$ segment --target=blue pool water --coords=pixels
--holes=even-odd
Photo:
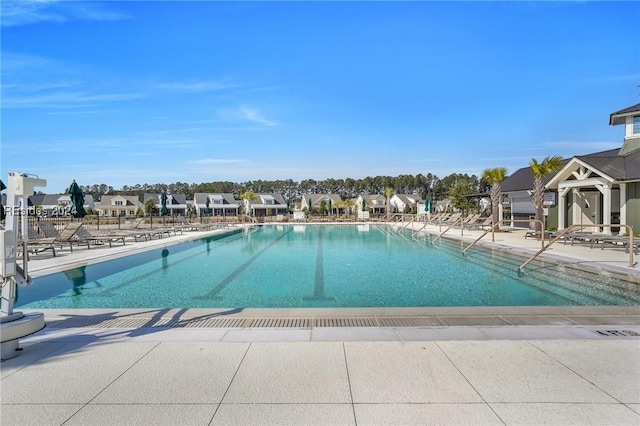
[[[617,282],[594,283],[593,276],[560,278],[559,267],[541,264],[530,268],[532,273],[521,276],[517,271],[522,259],[511,259],[495,252],[477,249],[469,256],[461,256],[459,243],[440,242],[433,244],[427,239],[414,239],[375,225],[267,225],[222,237],[211,237],[37,278],[31,287],[20,288],[17,306],[27,308],[149,308],[349,307],[487,306],[616,305],[637,304],[640,298],[631,283]]]

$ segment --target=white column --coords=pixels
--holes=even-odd
[[[572,188],[572,224],[577,224],[581,223],[581,219],[582,211],[581,207],[579,205],[581,197],[579,195],[579,188]]]
[[[597,189],[603,194],[603,210],[601,219],[601,223],[606,224],[611,224],[611,214],[612,210],[611,201],[611,188],[610,183],[606,185],[596,185]],[[603,227],[603,233],[607,234],[611,234],[611,227]]]
[[[627,224],[627,183],[619,183],[620,193],[620,224]],[[620,231],[622,232],[626,232],[626,229],[621,228]]]
[[[565,229],[566,205],[566,194],[569,190],[569,188],[559,188],[558,195],[558,206],[557,204],[558,212],[558,230]]]

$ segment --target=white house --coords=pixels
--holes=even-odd
[[[420,196],[411,194],[394,194],[391,198],[390,202],[392,213],[403,213],[407,210],[416,211],[418,203],[424,203]]]
[[[99,215],[106,216],[135,216],[139,208],[143,210],[143,206],[140,202],[137,196],[109,195],[103,195],[98,203],[95,203],[95,209]]]
[[[287,204],[282,195],[277,193],[272,193],[268,194],[256,194],[256,199],[252,201],[246,200],[242,200],[245,207],[245,211],[249,213],[252,216],[268,216],[286,214],[288,209]]]
[[[230,193],[194,193],[194,207],[199,216],[205,215],[218,216],[233,216],[239,214],[240,200],[236,200],[234,195]],[[209,206],[209,213],[206,212],[207,206],[207,199]]]
[[[387,207],[387,201],[385,195],[360,195],[356,198],[355,205],[357,210],[362,210],[363,200],[366,209],[375,214],[385,214]]]

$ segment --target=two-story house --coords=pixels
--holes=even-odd
[[[256,198],[253,200],[242,200],[244,204],[245,210],[243,210],[252,216],[265,216],[282,215],[288,213],[288,206],[282,195],[278,193],[270,193],[268,194],[255,194]]]
[[[169,212],[169,216],[185,216],[187,207],[186,194],[167,194],[167,201],[166,206]],[[144,200],[151,199],[156,203],[155,208],[158,213],[161,207],[161,194],[149,193],[145,193],[143,198]]]
[[[100,216],[135,216],[138,210],[139,209],[144,209],[142,204],[137,196],[109,195],[103,195],[98,203],[94,203],[95,209]]]
[[[385,195],[359,195],[355,201],[355,206],[357,206],[358,210],[362,210],[363,204],[367,210],[374,214],[382,214],[386,213],[387,207],[387,201]]]
[[[239,214],[240,200],[236,200],[234,195],[230,193],[194,193],[194,206],[199,216],[236,216]]]
[[[323,206],[326,206],[327,209],[331,208],[332,211],[336,212],[342,201],[342,197],[338,194],[303,194],[301,202],[301,209],[312,212],[321,212]]]

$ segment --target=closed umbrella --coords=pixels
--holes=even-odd
[[[205,214],[210,214],[211,211],[209,207],[210,207],[210,201],[208,195],[205,202],[205,207],[206,207],[204,211]]]
[[[331,216],[332,210],[332,201],[329,197],[328,204],[329,213]]]
[[[308,203],[308,211],[310,215],[312,208],[312,203],[311,198],[309,198]]]
[[[71,209],[72,216],[75,218],[83,218],[86,214],[83,206],[84,202],[84,194],[80,188],[74,180],[69,189],[69,192],[72,204]]]
[[[0,220],[4,220],[5,218],[5,212],[4,207],[0,200]],[[4,183],[0,179],[0,191],[2,191],[7,188],[6,187]],[[1,197],[0,195],[0,199],[1,201]]]
[[[432,205],[431,206],[431,201],[430,197],[426,197],[425,200],[425,211],[427,219],[428,220],[430,221],[431,220],[430,213]]]
[[[161,202],[160,215],[162,216],[166,216],[170,213],[169,212],[167,208],[167,197],[168,199],[166,192],[162,192],[161,197]]]
[[[365,211],[366,209],[366,202],[363,196],[362,201],[362,211]]]

